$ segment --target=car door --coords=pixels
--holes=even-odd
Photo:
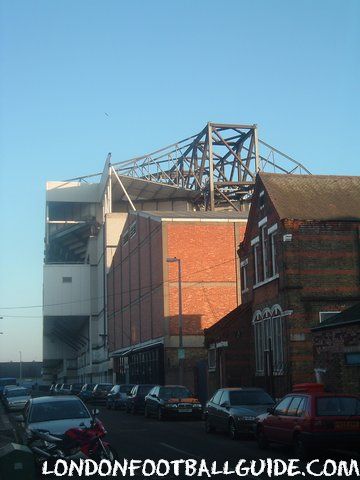
[[[208,404],[208,419],[211,425],[215,427],[217,426],[218,415],[217,410],[217,409],[219,405],[220,399],[222,395],[222,389],[219,389],[213,396],[210,400]]]
[[[129,395],[128,396],[128,402],[130,409],[134,404],[135,406],[135,399],[137,394],[138,388],[137,384],[136,386],[133,387]]]
[[[281,429],[278,430],[279,439],[282,443],[291,444],[293,439],[293,433],[299,424],[298,409],[301,404],[303,400],[303,396],[299,395],[294,395],[288,407],[285,415],[281,417]]]
[[[228,390],[224,390],[222,396],[221,396],[219,405],[217,409],[217,416],[218,420],[217,420],[219,428],[222,430],[227,430],[228,428],[230,405],[229,391]]]
[[[150,413],[155,413],[157,410],[157,399],[159,392],[159,387],[155,387],[149,395],[148,404],[148,408],[149,406]]]
[[[272,413],[269,413],[263,424],[264,428],[264,432],[269,441],[281,442],[283,418],[285,417],[287,410],[292,400],[293,396],[286,396],[272,409]]]

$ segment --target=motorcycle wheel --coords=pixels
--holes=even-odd
[[[100,453],[100,460],[109,460],[112,462],[119,459],[119,456],[117,452],[113,447],[109,445],[110,446],[104,446]]]

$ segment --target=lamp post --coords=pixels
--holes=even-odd
[[[166,258],[168,263],[178,263],[178,297],[179,301],[178,312],[178,333],[179,339],[178,354],[179,376],[179,384],[181,385],[183,384],[184,370],[184,366],[183,361],[185,357],[185,352],[183,346],[183,329],[182,306],[182,288],[181,265],[181,260],[175,257],[171,258]]]
[[[22,381],[22,353],[23,352],[19,351],[20,358],[19,373],[20,378],[19,379],[19,383],[23,382]]]

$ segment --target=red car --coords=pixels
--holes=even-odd
[[[292,393],[285,396],[277,405],[268,409],[268,413],[258,416],[256,427],[256,435],[259,447],[264,449],[271,443],[293,445],[297,458],[305,457],[309,448],[338,448],[359,451],[360,439],[360,397],[356,395],[325,393],[323,384],[308,384],[295,385]]]

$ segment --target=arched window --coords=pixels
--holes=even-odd
[[[271,347],[271,352],[273,372],[280,375],[283,371],[284,361],[284,355],[283,351],[284,347],[283,334],[283,311],[279,305],[274,305],[271,309],[266,308],[261,311],[259,310],[254,313],[253,318],[255,345],[255,350],[256,372],[259,375],[265,375],[265,357],[267,354],[269,359],[270,357],[269,351]]]

